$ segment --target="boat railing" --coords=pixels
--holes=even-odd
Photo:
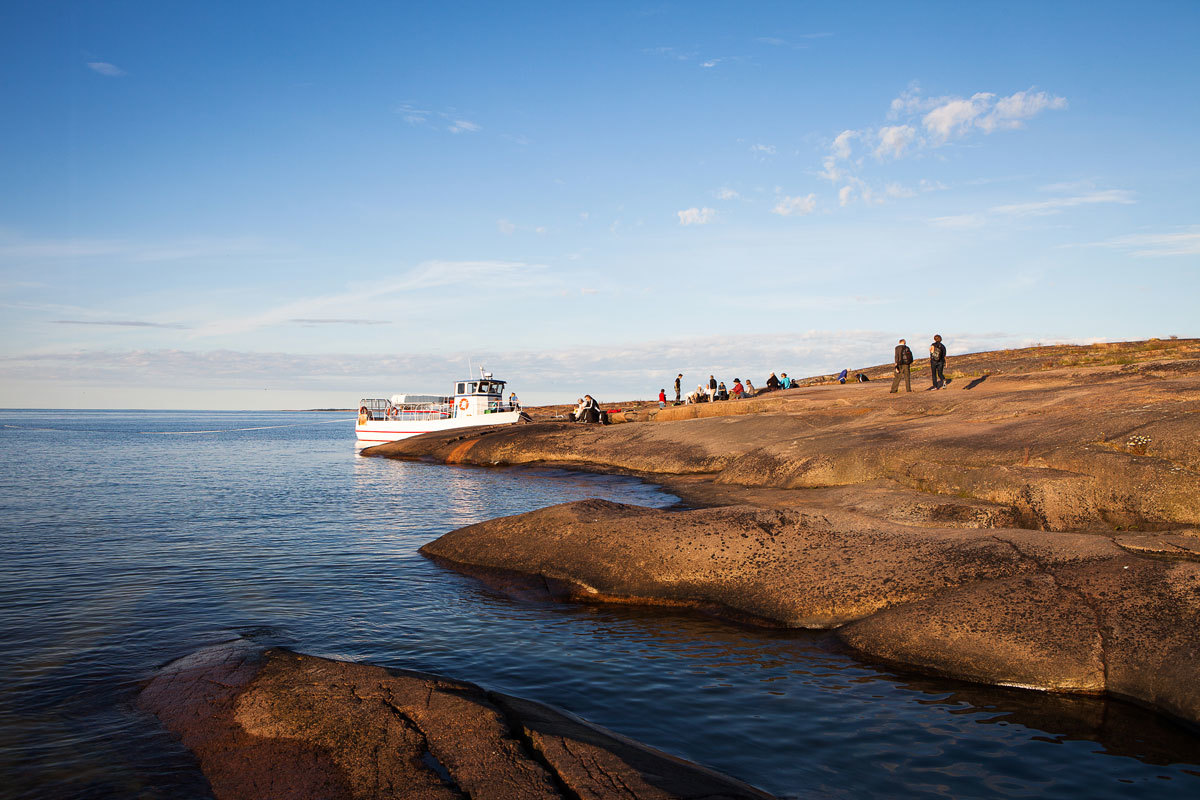
[[[419,403],[391,404],[385,412],[385,418],[398,421],[424,421],[451,418],[454,414],[454,405],[448,401],[443,403]]]

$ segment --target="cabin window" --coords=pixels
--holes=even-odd
[[[461,395],[465,393],[465,384],[462,382],[458,382],[456,393]]]
[[[467,393],[472,394],[476,393],[476,388],[477,384],[473,382],[467,383]]]

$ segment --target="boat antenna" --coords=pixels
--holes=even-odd
[[[468,379],[473,375],[473,367],[470,356],[468,356]]]

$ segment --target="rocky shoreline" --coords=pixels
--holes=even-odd
[[[1200,342],[1185,340],[1073,348],[1065,355],[1040,349],[951,360],[961,376],[946,391],[889,395],[887,384],[815,385],[750,400],[631,414],[638,422],[601,427],[549,422],[464,434],[427,435],[362,451],[369,455],[491,466],[537,463],[643,476],[684,498],[691,508],[662,511],[591,500],[568,504],[458,529],[422,548],[428,556],[478,575],[538,580],[550,594],[584,602],[630,602],[694,607],[754,624],[833,629],[839,638],[868,657],[951,678],[1064,692],[1106,694],[1144,704],[1189,724],[1200,722]]]
[[[577,800],[581,798],[644,798],[650,800],[768,800],[772,796],[734,779],[645,746],[557,709],[440,676],[320,658],[238,640],[205,649],[167,665],[150,680],[137,699],[140,708],[156,715],[195,755],[217,799],[288,798],[295,800],[326,800],[403,797],[425,800]]]

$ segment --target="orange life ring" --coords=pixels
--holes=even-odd
[[[459,401],[459,409],[464,411],[468,409],[469,405],[468,399],[464,398]]]

